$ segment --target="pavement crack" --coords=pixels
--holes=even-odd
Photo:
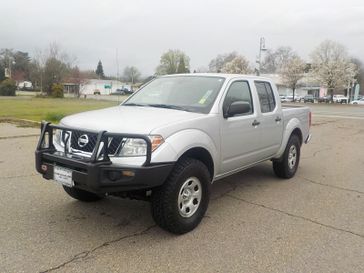
[[[334,188],[340,190],[352,192],[362,194],[364,194],[364,192],[358,190],[350,189],[346,188],[333,185],[323,183],[315,181],[316,180],[309,179],[302,176],[297,176],[299,177],[310,183],[316,184],[327,187]]]
[[[123,236],[113,240],[107,241],[89,250],[84,251],[79,253],[75,255],[70,259],[58,265],[42,271],[39,271],[39,273],[45,273],[60,269],[61,268],[76,261],[82,260],[88,257],[89,255],[102,248],[129,238],[131,238],[145,235],[145,234],[157,225],[153,225],[141,231]]]
[[[225,195],[229,197],[231,197],[230,198],[256,206],[273,211],[292,217],[306,221],[310,222],[317,225],[328,228],[333,230],[342,232],[350,234],[361,238],[364,239],[364,234],[360,234],[352,231],[325,224],[317,221],[306,217],[294,214],[275,208],[267,206],[266,205],[250,201],[228,194]]]
[[[329,147],[321,149],[318,150],[313,153],[312,155],[308,156],[300,157],[303,159],[309,159],[315,157],[320,153],[326,151],[332,150],[333,148],[334,147],[330,146]]]

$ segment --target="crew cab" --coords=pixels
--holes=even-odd
[[[109,195],[147,200],[151,201],[152,215],[157,224],[164,229],[175,234],[181,234],[191,231],[199,224],[208,207],[211,185],[219,180],[267,160],[271,160],[275,174],[279,177],[287,179],[294,176],[299,165],[301,145],[310,141],[311,114],[308,107],[296,106],[282,108],[277,88],[269,78],[228,74],[180,74],[159,77],[148,83],[118,106],[76,114],[63,118],[58,126],[44,121],[41,127],[41,134],[35,153],[36,169],[46,179],[55,181],[62,185],[66,193],[75,199],[86,202],[97,201]]]

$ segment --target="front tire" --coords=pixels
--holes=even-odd
[[[273,169],[275,173],[278,177],[287,179],[292,178],[295,174],[297,170],[299,164],[300,156],[300,141],[297,135],[292,135],[289,140],[287,144],[286,148],[281,158],[278,160],[273,161]]]
[[[185,158],[178,162],[163,185],[157,188],[152,191],[152,216],[156,223],[162,228],[174,234],[184,234],[194,229],[201,221],[208,207],[210,191],[210,175],[206,166],[201,161],[191,158]]]
[[[85,202],[94,202],[103,199],[103,196],[98,195],[93,193],[76,188],[72,187],[63,186],[64,189],[67,194],[73,198],[80,201]]]

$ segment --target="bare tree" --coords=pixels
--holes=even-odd
[[[223,67],[222,68],[221,72],[225,73],[236,74],[248,74],[252,72],[252,71],[249,66],[249,61],[243,56],[239,55],[229,62],[225,63]]]
[[[183,51],[179,50],[170,50],[162,54],[160,61],[160,65],[158,66],[156,70],[156,74],[162,75],[167,74],[175,74],[178,72],[178,68],[179,64],[181,61],[181,59],[183,59],[185,66],[186,71],[188,72],[190,67],[189,63],[190,59]]]
[[[49,94],[51,93],[51,88],[54,83],[61,83],[64,77],[70,73],[73,63],[77,60],[74,58],[70,58],[68,54],[62,50],[58,44],[53,42],[44,50],[37,49],[35,55],[32,59],[31,65],[33,70],[30,75],[32,82],[38,83],[42,92],[45,91]]]
[[[34,86],[40,88],[40,91],[43,92],[43,86],[44,72],[45,64],[47,57],[45,53],[40,49],[36,49],[30,65],[31,66],[30,73],[30,79]]]
[[[306,63],[299,57],[298,56],[290,58],[287,62],[285,62],[281,69],[281,74],[283,81],[287,87],[291,88],[293,93],[293,102],[295,99],[295,91],[298,86],[299,81],[303,78],[306,67]]]
[[[312,67],[315,77],[319,80],[321,84],[327,88],[332,100],[334,91],[346,88],[354,79],[358,71],[356,65],[352,62],[348,56],[346,48],[342,45],[333,41],[327,40],[319,45],[311,54],[312,62]]]
[[[286,63],[292,58],[297,56],[295,52],[293,51],[291,47],[289,47],[281,46],[274,50],[269,50],[266,52],[265,57],[262,63],[262,67],[261,69],[263,73],[280,73],[280,71],[285,64]]]
[[[141,74],[137,68],[133,66],[126,66],[124,70],[124,77],[127,82],[131,82],[133,84],[139,80]]]

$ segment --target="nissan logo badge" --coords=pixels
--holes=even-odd
[[[78,143],[77,141],[79,147],[83,148],[84,147],[88,144],[89,140],[88,136],[85,134],[81,135],[78,139]]]

